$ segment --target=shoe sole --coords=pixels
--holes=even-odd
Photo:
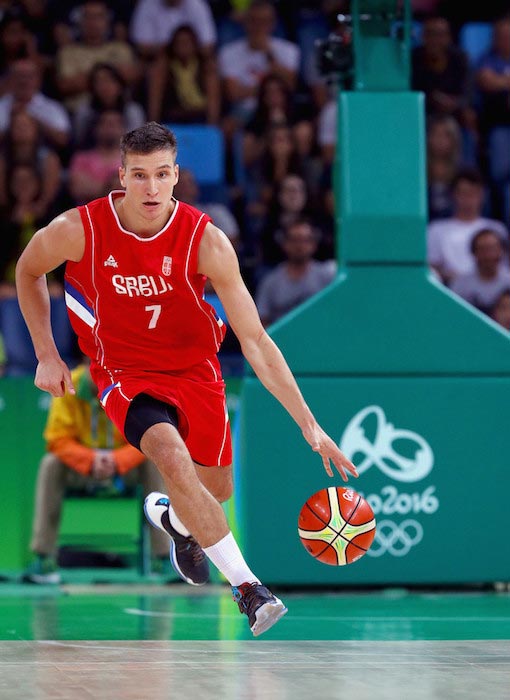
[[[262,605],[255,613],[256,621],[251,628],[251,630],[254,636],[258,636],[265,632],[280,620],[288,611],[287,607],[283,603],[283,602],[276,597],[276,602],[269,602]]]
[[[181,579],[190,585],[199,587],[204,585],[208,582],[206,581],[199,583],[195,582],[189,578],[183,573],[178,565],[175,554],[176,548],[174,540],[170,534],[162,525],[158,525],[150,516],[145,501],[144,503],[144,514],[148,521],[154,528],[159,529],[166,533],[170,540],[170,545],[169,556],[172,566]]]

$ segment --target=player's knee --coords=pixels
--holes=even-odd
[[[188,451],[184,443],[177,433],[172,432],[173,428],[166,424],[160,424],[152,426],[143,435],[140,442],[140,447],[143,453],[148,457],[150,461],[154,462],[161,471],[162,468],[166,472],[178,467],[182,464],[191,464],[191,459]]]
[[[153,450],[150,454],[151,459],[156,465],[160,474],[168,480],[178,485],[189,480],[189,476],[193,471],[193,465],[188,452],[184,445],[169,445],[162,449]]]
[[[189,481],[190,474],[193,474],[193,465],[188,452],[184,446],[175,446],[165,451],[162,457],[160,464],[163,471],[171,481],[178,483]]]

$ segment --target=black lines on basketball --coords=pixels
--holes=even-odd
[[[339,534],[341,534],[347,525],[350,524],[350,520],[354,515],[360,503],[360,499],[358,497],[358,500],[354,508],[348,518],[349,519],[344,519],[344,524]],[[339,505],[340,514],[342,512],[341,510],[341,506]],[[338,494],[337,492],[337,496],[338,498]],[[351,540],[346,540],[349,541]]]
[[[331,527],[331,523],[324,520],[321,515],[320,515],[312,508],[308,502],[305,504],[312,513],[324,526],[324,527],[328,527],[334,532],[338,535],[339,534],[336,530]]]

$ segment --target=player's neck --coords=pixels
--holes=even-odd
[[[129,200],[127,203],[125,195],[113,199],[113,203],[119,219],[122,228],[141,237],[150,237],[156,234],[165,227],[173,213],[177,202],[172,198],[160,217],[152,219],[147,218],[133,206],[131,206]]]

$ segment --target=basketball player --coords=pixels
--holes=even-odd
[[[248,567],[230,531],[220,503],[232,495],[231,441],[223,382],[217,355],[226,328],[202,297],[205,280],[209,278],[224,307],[245,356],[266,388],[280,401],[299,426],[310,447],[321,455],[327,474],[333,475],[330,460],[346,481],[348,472],[357,477],[356,469],[314,419],[279,349],[264,331],[254,303],[241,278],[237,258],[228,238],[201,212],[172,197],[178,177],[175,136],[154,121],[124,135],[121,141],[120,191],[61,214],[34,235],[17,263],[17,285],[20,304],[30,332],[38,360],[35,385],[55,396],[74,391],[69,370],[58,354],[51,331],[46,274],[66,260],[65,289],[70,319],[83,352],[91,358],[91,371],[103,408],[131,444],[140,449],[160,470],[169,494],[154,493],[146,498],[145,511],[152,524],[171,535],[171,561],[183,579],[196,586],[208,581],[210,559],[232,585],[234,598],[256,636],[272,626],[287,610]]]

